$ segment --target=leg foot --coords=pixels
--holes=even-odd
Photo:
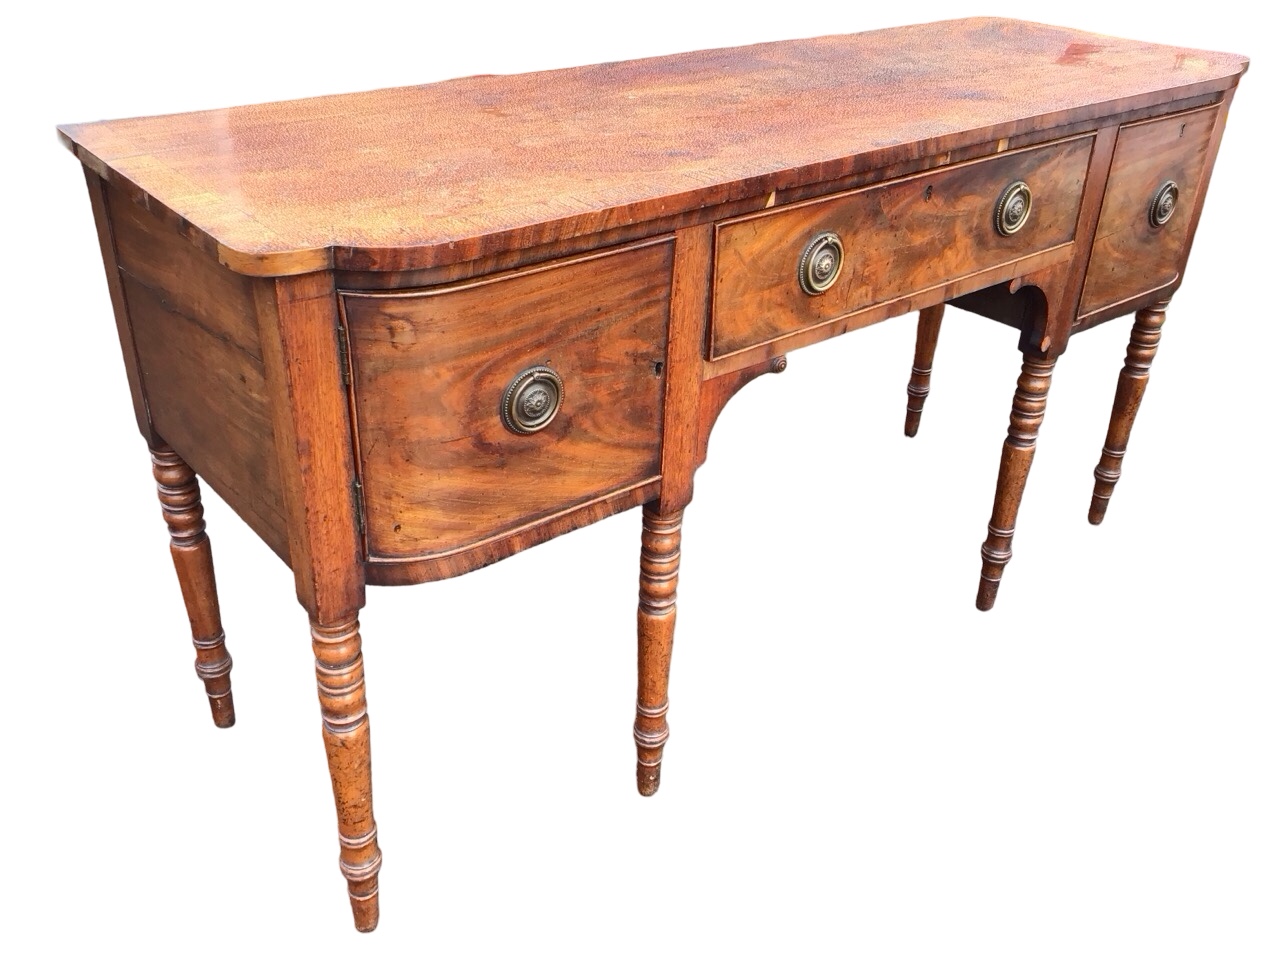
[[[1096,525],[1102,522],[1121,471],[1121,463],[1127,448],[1133,425],[1149,379],[1150,369],[1158,347],[1168,302],[1167,301],[1137,312],[1124,364],[1119,376],[1111,417],[1100,461],[1094,472],[1095,485],[1088,517],[1090,523]]]
[[[907,390],[908,396],[904,433],[908,437],[913,437],[917,434],[925,401],[929,393],[932,366],[945,305],[941,304],[920,310],[914,361]]]
[[[171,553],[190,623],[196,654],[195,672],[204,683],[215,725],[224,728],[234,725],[235,716],[230,679],[232,662],[226,648],[220,613],[209,538],[206,534],[198,481],[191,467],[168,446],[158,446],[151,449],[153,472],[162,509],[171,537]]]
[[[353,617],[342,622],[326,625],[312,621],[311,629],[325,745],[337,812],[340,846],[340,869],[346,880],[356,928],[362,932],[373,931],[379,920],[378,881],[381,859],[372,805],[370,741],[360,637],[358,621]]]
[[[643,513],[640,590],[638,617],[638,691],[634,736],[637,747],[636,786],[641,795],[650,796],[656,793],[660,784],[663,749],[669,733],[666,717],[668,706],[667,694],[676,614],[675,604],[680,552],[682,509],[663,516],[656,502],[645,505]]]
[[[1004,568],[1011,558],[1011,546],[1017,514],[1034,454],[1037,435],[1043,419],[1051,377],[1055,361],[1025,357],[1014,398],[1007,437],[1003,445],[994,504],[987,538],[981,549],[982,569],[976,604],[979,610],[988,610],[993,607]]]

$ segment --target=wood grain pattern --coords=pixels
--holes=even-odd
[[[683,229],[677,232],[668,347],[665,370],[666,382],[663,411],[662,486],[659,508],[663,513],[671,513],[684,508],[692,499],[695,470],[701,462],[698,458],[699,437],[696,425],[703,374],[701,362],[710,308],[714,231],[710,225]]]
[[[1031,128],[1028,132],[920,154],[821,181],[780,184],[763,193],[674,213],[659,212],[651,219],[614,225],[595,233],[559,237],[554,240],[490,253],[477,259],[406,270],[338,270],[335,275],[339,289],[388,290],[439,285],[546,262],[728,219],[775,207],[780,207],[975,159],[1096,131],[1097,118],[1047,129]],[[1224,102],[1232,93],[1218,91],[1108,116],[1104,123],[1112,125]],[[1092,235],[1078,231],[1077,236]]]
[[[369,730],[366,711],[363,664],[357,614],[365,599],[361,546],[352,483],[355,473],[352,436],[339,348],[337,296],[329,273],[285,278],[255,288],[257,312],[288,526],[289,552],[298,598],[309,615],[326,752],[336,805],[341,852],[340,858],[357,930],[370,931],[378,924],[378,872],[381,861],[373,818]]]
[[[993,607],[1004,569],[1011,558],[1011,546],[1018,510],[1034,454],[1039,429],[1043,420],[1051,377],[1056,361],[1026,356],[1014,396],[1007,437],[1003,445],[992,517],[988,527],[988,536],[981,549],[983,564],[976,604],[979,610],[988,610]]]
[[[459,287],[392,296],[343,294],[344,312],[352,349],[353,381],[369,555],[381,561],[442,557],[622,490],[638,488],[660,476],[661,413],[673,245],[669,239]],[[518,373],[537,364],[552,367],[565,383],[560,411],[547,427],[528,436],[511,433],[498,415],[505,389]]]
[[[298,598],[315,622],[332,625],[350,621],[364,604],[363,558],[353,485],[355,474],[352,433],[338,343],[339,321],[336,291],[328,273],[280,279],[254,288],[275,443],[288,528],[290,564],[294,572]]]
[[[714,359],[883,303],[1019,261],[1072,240],[1093,138],[1081,137],[1059,143],[984,159],[806,204],[760,213],[718,226],[710,357]],[[845,261],[833,287],[818,295],[810,295],[799,286],[797,265],[809,240],[826,230],[841,236]],[[1031,186],[1033,200],[1029,222],[1013,236],[1002,236],[992,223],[996,204],[1005,187],[1021,179]]]
[[[1060,269],[1046,286],[1046,293],[1052,297],[1052,302],[1047,304],[1042,324],[1024,329],[1021,347],[1025,350],[1031,349],[1045,356],[1058,356],[1066,349],[1076,321],[1087,267],[1087,258],[1083,255],[1095,236],[1120,126],[1118,121],[1112,120],[1101,127],[1095,135],[1076,231],[1076,240],[1072,258]]]
[[[1194,239],[1207,197],[1209,184],[1225,130],[1231,106],[1236,92],[1234,86],[1224,91],[1217,109],[1213,127],[1207,147],[1200,188],[1196,191],[1191,208],[1188,212],[1187,238],[1178,267],[1179,277],[1168,291],[1163,299],[1170,299],[1179,288],[1185,277],[1185,272]],[[1129,301],[1128,305],[1135,310],[1152,304]]]
[[[377,927],[379,916],[378,876],[382,861],[372,803],[371,746],[365,689],[362,643],[357,619],[326,625],[312,621],[311,631],[323,734],[337,813],[340,845],[340,869],[347,882],[349,897],[357,930],[368,933]]]
[[[724,408],[733,397],[750,382],[767,373],[782,373],[787,369],[788,363],[786,356],[777,356],[704,382],[698,400],[696,426],[696,442],[693,465],[700,466],[706,462],[710,435]]]
[[[776,340],[740,351],[720,359],[704,361],[704,377],[709,379],[754,366],[761,362],[904,314],[955,301],[973,292],[999,285],[1019,287],[1029,278],[1060,274],[1063,267],[1072,263],[1074,243],[1066,243],[1018,261],[912,293],[898,299],[876,305],[822,324],[806,328]]]
[[[374,585],[409,585],[455,577],[484,567],[515,554],[618,513],[638,507],[660,495],[662,483],[658,477],[632,487],[628,487],[536,519],[444,554],[411,559],[372,556],[366,559],[365,572],[366,583]]]
[[[275,275],[325,269],[409,269],[462,261],[754,195],[916,157],[1228,88],[1248,65],[1242,57],[1165,47],[1012,20],[975,18],[834,37],[823,37],[514,76],[473,77],[422,86],[179,115],[63,126],[61,136],[87,166],[164,210],[239,272]]]
[[[638,638],[638,688],[635,723],[633,733],[637,749],[636,782],[641,796],[655,795],[660,785],[663,750],[670,733],[666,716],[669,708],[668,686],[676,617],[676,594],[680,557],[682,511],[663,514],[657,502],[650,502],[643,509],[640,569],[640,595],[637,618]]]
[[[235,716],[230,677],[232,662],[225,645],[209,538],[206,533],[198,481],[190,466],[169,447],[160,444],[151,448],[153,470],[163,514],[170,532],[170,550],[189,620],[196,654],[195,670],[205,687],[215,725],[224,728],[234,725]]]
[[[920,311],[918,322],[914,361],[907,389],[908,398],[904,430],[906,437],[915,437],[918,431],[925,402],[929,393],[933,361],[944,311],[943,304]]]
[[[163,436],[278,555],[288,561],[287,536],[256,319],[253,280],[234,274],[188,241],[182,234],[113,187],[104,194],[122,300],[133,329],[131,346],[157,438]]]
[[[664,752],[683,516],[715,422],[731,397],[758,376],[785,368],[784,352],[912,310],[922,310],[905,431],[917,431],[945,301],[954,301],[1019,328],[1023,363],[1002,454],[977,603],[990,609],[1004,571],[1055,365],[1072,332],[1171,295],[1179,282],[1243,58],[1127,41],[1018,21],[978,18],[842,37],[826,37],[509,77],[484,77],[311,100],[64,127],[61,136],[84,166],[139,428],[147,436],[204,682],[219,726],[233,721],[229,674],[197,471],[290,563],[308,620],[345,877],[357,930],[378,925],[380,853],[372,800],[371,747],[359,618],[367,582],[408,583],[460,574],[610,514],[643,503],[637,632],[636,777],[642,795],[658,791]],[[1100,520],[1116,479],[1164,317],[1162,303],[1139,313],[1098,471],[1091,520]],[[539,363],[554,367],[565,383],[564,408],[545,430],[524,436],[502,425],[500,399],[514,375]],[[818,298],[800,293],[796,273],[802,244],[823,228],[841,233],[847,258],[839,284]],[[1182,188],[1176,229],[1146,235],[1129,216],[1166,177]],[[1032,184],[1031,222],[1011,238],[993,229],[995,198],[1014,179]]]
[[[244,352],[260,366],[262,359],[253,292],[254,280],[234,273],[194,245],[171,226],[141,206],[129,200],[121,190],[112,188],[107,195],[119,269],[164,303],[166,309],[200,325],[209,335]]]
[[[160,439],[151,426],[148,405],[122,282],[118,266],[116,248],[108,202],[108,189],[105,181],[93,171],[85,167],[83,171],[90,199],[111,302],[138,430],[149,443],[160,443]]]
[[[1099,464],[1095,469],[1095,485],[1088,517],[1090,523],[1096,525],[1102,522],[1121,473],[1121,463],[1126,452],[1131,433],[1150,375],[1150,371],[1159,343],[1168,305],[1167,301],[1137,312],[1123,367],[1119,376],[1110,421]]]
[[[154,429],[202,476],[280,557],[289,560],[289,549],[273,431],[262,364],[232,342],[213,333],[208,324],[173,309],[174,295],[155,292],[128,273],[122,274],[143,379]]]
[[[1193,112],[1127,126],[1120,130],[1087,273],[1079,313],[1083,317],[1144,293],[1159,291],[1177,281],[1191,235],[1192,213],[1203,184],[1210,141],[1219,108],[1206,108]],[[1148,208],[1159,187],[1168,179],[1178,183],[1179,195],[1172,219],[1161,227],[1153,227],[1148,219]]]

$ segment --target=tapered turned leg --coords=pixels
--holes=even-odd
[[[196,653],[195,669],[204,684],[216,727],[231,727],[235,720],[230,678],[232,661],[227,651],[221,620],[210,543],[206,534],[198,481],[192,469],[168,446],[158,446],[151,449],[153,471],[164,516],[170,531],[172,557],[189,619]]]
[[[676,591],[680,554],[682,509],[662,516],[656,502],[644,506],[643,518],[638,626],[638,690],[634,736],[637,747],[637,788],[644,797],[655,794],[659,788],[663,748],[670,732],[666,719],[668,707],[667,693],[676,615]]]
[[[929,393],[932,366],[945,305],[941,304],[920,310],[914,361],[907,390],[908,398],[904,431],[906,436],[913,437],[917,434],[925,401]]]
[[[1168,300],[1137,312],[1123,368],[1119,376],[1110,422],[1100,461],[1094,472],[1095,485],[1088,517],[1090,523],[1096,525],[1102,522],[1115,487],[1120,477],[1122,460],[1126,451],[1133,425],[1149,379],[1151,365],[1157,351]]]
[[[342,623],[325,625],[312,621],[311,627],[324,739],[337,812],[340,844],[340,869],[345,876],[357,930],[364,932],[373,931],[379,920],[378,881],[381,859],[373,813],[369,724],[367,714],[359,622],[353,617]]]
[[[987,537],[981,549],[983,564],[976,604],[979,610],[988,610],[993,607],[1003,570],[1011,557],[1011,546],[1017,514],[1034,454],[1037,435],[1043,419],[1051,377],[1055,361],[1025,357],[1014,397],[1008,434],[1003,446],[992,516]]]

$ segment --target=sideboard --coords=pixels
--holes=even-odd
[[[341,862],[358,930],[377,926],[380,853],[373,813],[369,733],[359,622],[366,584],[409,584],[460,575],[617,512],[642,507],[635,735],[639,792],[659,789],[683,515],[717,415],[746,383],[786,366],[786,352],[916,310],[921,330],[908,392],[907,433],[919,425],[944,303],[1017,327],[1023,356],[982,560],[978,606],[994,604],[1056,362],[1074,335],[1108,320],[1137,313],[1095,482],[1094,522],[1110,500],[1171,296],[1180,284],[1243,58],[1131,41],[1019,21],[979,18],[522,75],[474,77],[436,84],[171,116],[62,126],[59,134],[84,168],[138,427],[148,445],[202,678],[217,726],[234,723],[230,673],[197,477],[210,484],[291,569],[310,624],[323,733],[337,810]]]

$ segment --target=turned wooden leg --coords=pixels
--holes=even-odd
[[[925,401],[929,393],[932,366],[945,305],[941,304],[920,310],[914,361],[907,390],[908,396],[904,434],[910,438],[917,434]]]
[[[1124,364],[1119,376],[1109,427],[1099,463],[1094,472],[1095,485],[1088,517],[1090,524],[1101,524],[1110,500],[1121,473],[1121,463],[1127,448],[1134,421],[1149,379],[1151,365],[1157,351],[1168,301],[1137,312]]]
[[[221,622],[210,542],[206,534],[198,481],[192,468],[168,446],[151,447],[153,471],[164,516],[170,531],[171,553],[190,623],[196,654],[195,668],[206,689],[215,726],[231,728],[235,720],[230,678],[232,662],[225,645],[225,637]]]
[[[638,626],[638,690],[634,736],[637,747],[637,788],[643,796],[653,795],[659,789],[663,748],[670,734],[666,718],[668,707],[668,686],[676,613],[676,591],[680,554],[682,509],[663,516],[654,501],[644,507],[643,518]]]
[[[353,616],[343,622],[326,625],[312,620],[311,629],[324,739],[337,812],[340,846],[340,869],[346,879],[356,927],[361,932],[373,931],[379,920],[378,881],[381,859],[373,813],[370,745],[359,622]]]
[[[1043,419],[1051,377],[1055,361],[1025,357],[1014,397],[1008,434],[1003,446],[993,509],[988,536],[981,549],[983,564],[976,604],[979,610],[988,610],[993,607],[1003,570],[1011,557],[1011,546],[1017,514],[1034,454],[1037,435]]]

